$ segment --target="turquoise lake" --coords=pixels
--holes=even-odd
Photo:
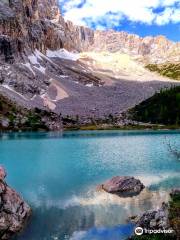
[[[174,148],[180,147],[180,131],[80,131],[76,132],[52,133],[13,133],[0,135],[0,164],[6,168],[8,175],[6,180],[8,184],[19,192],[32,208],[33,214],[28,226],[24,232],[15,239],[20,240],[122,240],[127,238],[133,231],[133,225],[127,222],[128,217],[141,213],[149,209],[154,209],[159,207],[163,201],[168,201],[168,191],[173,187],[180,187],[180,163],[168,149],[168,142],[170,142]],[[131,198],[122,198],[97,190],[97,185],[116,175],[134,176],[140,179],[147,188],[138,196]]]

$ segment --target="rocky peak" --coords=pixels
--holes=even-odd
[[[57,50],[55,49],[65,48],[70,51],[77,51],[81,52],[86,51],[95,51],[100,52],[104,51],[111,52],[118,52],[128,54],[134,58],[146,63],[159,63],[167,61],[173,62],[180,61],[180,47],[179,43],[174,43],[170,41],[163,36],[154,37],[150,36],[143,38],[135,34],[130,34],[126,32],[117,32],[113,30],[103,31],[94,31],[89,28],[75,25],[68,20],[66,23],[60,12],[57,0],[11,0],[0,3],[0,45],[1,57],[6,61],[12,61],[13,57],[21,56],[26,51],[33,51],[37,49],[44,53],[45,53],[47,49]]]
[[[129,34],[123,31],[122,32],[118,32],[111,30],[106,31],[95,31],[94,38],[94,43],[89,48],[89,50],[98,51],[118,52],[123,53],[129,54],[131,56],[139,59],[146,62],[163,62],[168,60],[173,62],[176,61],[180,61],[180,50],[179,43],[175,43],[169,40],[163,36],[159,36],[155,37],[149,36],[143,38],[135,34]]]

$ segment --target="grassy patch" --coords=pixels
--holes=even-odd
[[[150,71],[154,71],[159,73],[159,74],[164,76],[167,77],[172,78],[170,79],[180,80],[180,63],[175,64],[171,63],[166,63],[168,64],[150,64],[146,65],[146,68],[150,70]]]
[[[170,224],[172,228],[173,229],[174,229],[178,237],[180,238],[180,194],[175,194],[177,195],[173,196],[170,202],[169,217]]]
[[[109,125],[103,126],[105,125],[91,125],[73,126],[65,127],[64,130],[67,131],[82,130],[86,131],[89,130],[93,131],[100,130],[168,130],[175,130],[180,129],[180,126],[178,125],[157,125],[159,124],[149,125],[144,124],[140,125],[139,124],[135,125],[129,125],[123,126]]]
[[[11,130],[16,131],[20,130],[27,131],[49,130],[47,124],[48,121],[54,121],[58,120],[58,116],[56,116],[56,114],[35,108],[30,110],[19,106],[18,105],[7,98],[1,95],[0,96],[0,131],[7,131]]]

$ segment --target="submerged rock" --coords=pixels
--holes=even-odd
[[[0,239],[4,239],[4,240],[8,239],[23,229],[25,225],[31,214],[31,209],[28,205],[21,197],[17,192],[8,186],[4,180],[5,176],[6,178],[6,173],[3,167],[0,167],[0,206],[1,204],[0,213]]]
[[[133,178],[135,177],[123,176],[117,176],[107,181],[102,185],[102,190],[103,188],[106,192],[116,194],[123,197],[131,197],[137,195],[143,190],[144,186],[141,182],[140,180]]]

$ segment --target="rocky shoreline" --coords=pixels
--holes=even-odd
[[[172,189],[170,193],[170,197],[171,199],[168,203],[162,202],[162,206],[158,209],[154,209],[146,211],[142,215],[138,216],[133,216],[127,221],[135,224],[134,230],[135,230],[134,234],[128,240],[144,239],[155,240],[179,240],[180,238],[180,188],[176,189]],[[98,190],[102,189],[103,190],[111,194],[115,194],[121,197],[134,197],[138,195],[145,187],[141,181],[133,177],[121,176],[116,176],[102,184],[98,186]],[[143,232],[140,234],[136,233],[136,229],[141,229],[139,230]]]
[[[0,170],[0,207],[0,239],[5,240],[7,240],[18,233],[23,230],[25,226],[31,215],[31,210],[30,206],[26,203],[18,193],[10,187],[9,187],[5,181],[6,174],[5,170],[1,165]]]
[[[136,232],[128,239],[131,240],[135,240],[139,239],[146,240],[144,239],[153,240],[179,240],[180,238],[180,205],[180,189],[173,189],[170,194],[171,198],[171,200],[167,203],[163,202],[161,208],[160,208],[156,210],[150,210],[146,212],[139,216],[134,216],[130,218],[131,222],[135,223],[135,230],[140,227],[140,232],[142,229],[142,234],[137,234]]]

